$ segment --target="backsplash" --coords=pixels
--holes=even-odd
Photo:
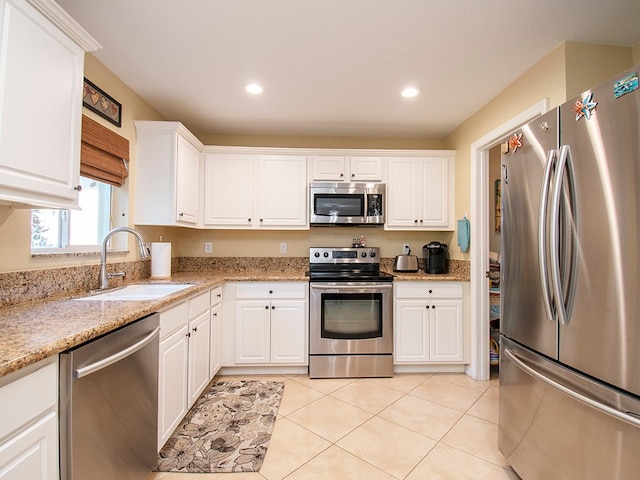
[[[53,269],[0,273],[0,307],[26,302],[47,300],[80,294],[98,288],[99,265],[91,265]],[[306,270],[308,265],[308,257],[178,257],[172,259],[172,272],[236,272],[242,275],[257,271],[289,272],[293,270]],[[110,285],[115,286],[149,278],[151,273],[150,259],[131,262],[109,263],[109,271],[124,271],[126,275],[125,279],[118,277],[110,279]],[[449,273],[458,274],[464,278],[469,278],[470,266],[469,261],[459,260],[450,260]],[[381,269],[392,274],[393,258],[382,258]]]

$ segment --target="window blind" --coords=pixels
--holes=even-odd
[[[106,127],[88,117],[83,114],[82,121],[81,156],[80,175],[86,177],[120,187],[124,182],[128,175],[129,147],[129,141]]]

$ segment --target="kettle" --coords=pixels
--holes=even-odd
[[[448,251],[448,245],[437,241],[433,241],[423,246],[423,254],[425,273],[434,274],[444,274],[448,273],[448,263],[449,258]]]

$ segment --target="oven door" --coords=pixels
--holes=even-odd
[[[392,317],[392,282],[311,282],[310,287],[310,355],[345,354],[391,354],[393,350]]]

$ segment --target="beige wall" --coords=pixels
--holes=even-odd
[[[608,47],[570,42],[565,42],[543,58],[518,79],[451,133],[445,140],[445,148],[456,150],[456,218],[460,218],[471,209],[471,181],[470,148],[472,144],[530,107],[544,99],[548,99],[550,108],[560,105],[568,98],[632,66],[633,61],[630,48],[620,47]],[[451,245],[451,258],[470,259],[471,246],[469,252],[463,254],[456,245]]]
[[[640,61],[640,43],[631,49],[568,43],[559,46],[444,139],[415,139],[327,137],[293,137],[239,136],[199,133],[198,137],[204,144],[297,147],[343,148],[456,149],[456,196],[455,219],[471,212],[470,144],[544,98],[548,98],[551,107],[564,103],[567,96],[605,79]],[[148,241],[157,241],[162,234],[164,241],[172,242],[174,256],[204,256],[203,241],[213,241],[213,256],[279,256],[279,246],[282,241],[288,244],[287,256],[307,256],[308,246],[348,245],[353,237],[364,234],[370,245],[380,246],[384,257],[391,257],[400,253],[402,243],[410,243],[414,254],[421,255],[421,246],[435,239],[450,244],[452,258],[469,259],[469,252],[463,254],[457,246],[455,234],[451,232],[386,232],[380,228],[359,229],[319,228],[298,232],[283,232],[204,230],[156,227],[139,227]],[[83,112],[130,140],[131,174],[120,200],[122,205],[115,213],[114,224],[131,224],[136,173],[135,164],[135,131],[133,120],[162,120],[161,116],[140,97],[91,55],[86,56],[85,76],[123,104],[123,127],[117,128],[87,110]],[[0,272],[6,272],[98,263],[97,257],[65,257],[54,259],[31,258],[30,249],[30,211],[0,206]],[[137,251],[129,238],[129,260],[135,259]]]
[[[130,140],[130,176],[123,188],[123,194],[116,195],[117,208],[114,212],[114,225],[129,224],[129,212],[133,212],[133,205],[128,200],[127,192],[135,182],[135,129],[133,123],[133,119],[162,120],[161,116],[139,96],[91,55],[87,54],[85,58],[85,76],[122,104],[122,127],[118,128],[87,109],[83,107],[83,113]],[[74,257],[64,256],[57,258],[39,258],[31,256],[30,245],[30,211],[0,205],[0,272],[8,272],[93,264],[98,263],[98,257]],[[138,250],[130,243],[128,260],[135,260]]]

